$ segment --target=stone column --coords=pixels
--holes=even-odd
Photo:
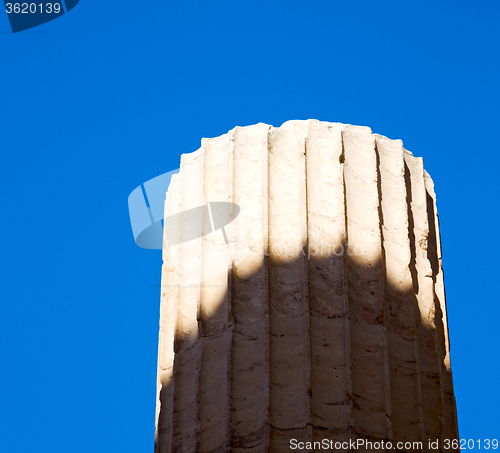
[[[459,438],[451,369],[439,231],[434,188],[421,160],[403,148],[402,142],[373,134],[369,128],[309,120],[285,122],[279,129],[263,124],[236,128],[219,138],[203,139],[201,150],[182,156],[180,173],[173,178],[166,196],[162,278],[155,453],[288,452],[299,442],[305,443],[294,451],[321,451],[318,442],[341,443],[337,451],[351,451],[348,441],[383,442],[400,451],[435,451],[428,443],[438,441],[440,451],[444,451],[442,440]],[[358,451],[367,451],[360,442]]]

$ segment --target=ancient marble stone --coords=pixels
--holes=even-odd
[[[200,150],[182,156],[180,173],[174,176],[166,196],[162,278],[155,452],[159,453],[290,452],[292,442],[347,441],[361,439],[391,442],[396,450],[396,442],[422,442],[414,451],[430,452],[429,441],[439,441],[443,452],[443,439],[459,438],[451,369],[439,230],[433,182],[423,168],[422,160],[403,148],[403,142],[374,134],[366,127],[308,120],[287,122],[277,128],[263,124],[236,128],[221,137],[203,140]],[[228,209],[230,222],[218,222],[220,209]],[[321,451],[315,444],[297,451]]]

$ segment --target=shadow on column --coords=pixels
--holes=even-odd
[[[364,439],[374,442],[390,441],[396,451],[454,451],[443,449],[442,439],[458,437],[451,372],[446,365],[445,328],[440,300],[434,289],[434,300],[428,302],[436,313],[432,324],[416,302],[419,290],[415,260],[416,253],[413,220],[409,211],[412,289],[402,295],[400,288],[392,287],[382,271],[374,281],[372,268],[361,266],[356,258],[356,246],[342,244],[342,262],[345,272],[342,281],[334,280],[324,271],[339,262],[339,246],[327,257],[307,256],[308,244],[293,262],[275,262],[266,258],[254,273],[242,278],[234,268],[228,276],[231,306],[228,325],[220,335],[205,336],[199,320],[199,340],[191,349],[179,352],[176,346],[172,380],[162,382],[159,400],[161,405],[155,442],[155,453],[186,452],[212,453],[225,452],[257,452],[324,451],[323,439],[335,442]],[[218,372],[222,362],[229,371],[223,423],[206,430],[211,420],[199,418],[200,401],[221,405],[220,390],[204,385],[204,376]],[[284,297],[269,296],[276,268],[284,269],[288,267],[304,269],[298,277],[303,283],[304,292],[287,294],[287,280],[278,282]],[[430,229],[427,252],[434,288],[440,271],[432,198],[428,195],[428,217]],[[404,328],[416,332],[412,338],[401,338],[398,318],[387,315],[409,308],[397,305],[409,300],[414,315],[411,325]],[[397,372],[418,386],[417,395],[408,395],[407,400],[397,397]],[[356,306],[354,300],[378,290],[383,300],[382,309]],[[385,332],[387,343],[380,345],[380,357],[385,356],[385,363],[370,362],[369,357],[376,357],[370,335],[376,331]],[[281,371],[278,377],[273,369],[277,357],[294,364],[304,363],[300,373]],[[294,423],[284,426],[277,411],[285,407],[297,412]],[[417,362],[404,367],[405,357],[391,355],[388,351],[403,353],[417,347]],[[216,341],[218,354],[211,354],[209,360],[203,360],[203,351]],[[423,443],[421,448],[396,448],[398,441]],[[332,312],[325,300],[342,308],[339,298],[346,298],[345,311]],[[293,439],[303,442],[317,442],[310,447],[291,449]],[[251,297],[263,284],[267,297],[260,300]],[[429,449],[428,440],[439,441],[439,450]],[[185,374],[185,363],[192,363],[191,374]],[[382,255],[377,268],[385,269]],[[284,298],[294,306],[282,306]],[[182,338],[175,338],[175,346],[182,342]],[[220,380],[227,379],[222,370]],[[416,411],[421,419],[414,421]],[[349,447],[336,451],[352,451]],[[360,447],[355,451],[371,451]],[[389,377],[384,370],[391,368]]]

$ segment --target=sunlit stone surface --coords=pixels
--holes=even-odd
[[[422,442],[422,447],[400,451],[445,451],[442,440],[459,438],[450,360],[438,221],[432,180],[423,168],[423,161],[404,149],[402,142],[373,134],[369,128],[310,120],[290,121],[277,128],[263,124],[236,128],[221,137],[203,140],[199,151],[182,156],[180,173],[173,178],[167,194],[162,278],[156,435],[156,453],[183,452],[291,452],[291,442],[343,442],[360,439],[391,442]],[[218,208],[210,202],[234,203],[240,210],[226,227],[217,229]],[[210,205],[210,216],[193,216],[197,206]],[[294,451],[321,451],[315,445]],[[429,442],[439,441],[439,450],[429,448]]]

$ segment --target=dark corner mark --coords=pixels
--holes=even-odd
[[[12,31],[14,33],[30,29],[38,26],[60,17],[75,7],[79,2],[79,0],[30,0],[26,1],[4,0],[5,9],[9,19]]]

